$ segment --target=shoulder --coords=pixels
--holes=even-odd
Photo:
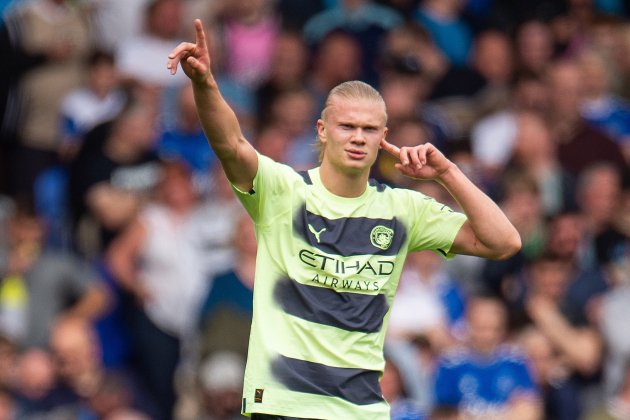
[[[525,364],[528,362],[528,358],[525,352],[519,347],[515,345],[511,344],[502,344],[496,351],[496,359],[504,363],[519,364]]]
[[[468,363],[471,357],[471,352],[467,347],[463,346],[457,346],[447,350],[443,353],[439,359],[438,363],[441,368],[452,369],[457,367]]]
[[[258,171],[257,175],[272,182],[285,184],[300,183],[313,184],[307,171],[297,171],[289,165],[275,161],[267,156],[258,153]]]

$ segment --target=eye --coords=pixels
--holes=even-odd
[[[342,129],[346,130],[350,130],[354,128],[351,124],[342,124],[340,125]]]

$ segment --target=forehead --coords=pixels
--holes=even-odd
[[[341,96],[333,96],[330,100],[326,117],[332,121],[347,122],[356,122],[374,124],[385,125],[386,121],[386,111],[384,102],[369,98],[349,98]]]

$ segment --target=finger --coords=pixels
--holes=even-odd
[[[410,164],[411,160],[410,154],[410,150],[408,147],[404,147],[400,149],[400,161],[403,166],[406,166]]]
[[[194,23],[196,32],[196,44],[201,48],[206,49],[207,47],[205,32],[204,32],[202,23],[200,19],[195,19]]]
[[[411,164],[418,168],[422,168],[423,164],[420,158],[420,150],[418,147],[414,147],[409,149],[409,154],[411,162]]]
[[[425,165],[427,160],[427,146],[425,145],[421,145],[416,148],[417,150],[417,154],[419,162],[423,165]]]
[[[182,42],[169,54],[166,68],[170,70],[171,74],[175,74],[177,70],[177,65],[184,56],[191,53],[195,48],[195,44],[187,42]]]
[[[197,45],[189,42],[181,42],[178,46],[174,48],[168,56],[169,60],[173,60],[179,58],[180,58],[184,55],[190,53],[194,51]]]
[[[200,61],[195,58],[191,56],[189,56],[186,60],[186,61],[193,69],[194,70],[200,73],[205,73],[207,69]]]
[[[392,155],[397,158],[400,158],[400,148],[388,142],[383,138],[380,143],[381,148]]]
[[[404,165],[400,163],[397,163],[393,166],[395,166],[395,168],[405,175],[410,176],[408,177],[413,177],[414,173],[413,172],[409,167],[410,166],[404,166]]]

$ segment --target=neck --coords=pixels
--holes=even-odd
[[[488,356],[492,354],[495,350],[497,346],[495,345],[476,343],[471,343],[470,346],[473,349],[479,354],[484,356]]]
[[[127,162],[132,160],[138,156],[139,154],[135,149],[122,139],[116,138],[110,138],[106,143],[104,150],[106,155],[113,160],[117,162]]]
[[[369,176],[369,171],[350,173],[342,172],[336,168],[326,160],[324,159],[320,168],[320,178],[322,183],[327,190],[336,195],[341,197],[352,198],[361,196],[365,192]]]

